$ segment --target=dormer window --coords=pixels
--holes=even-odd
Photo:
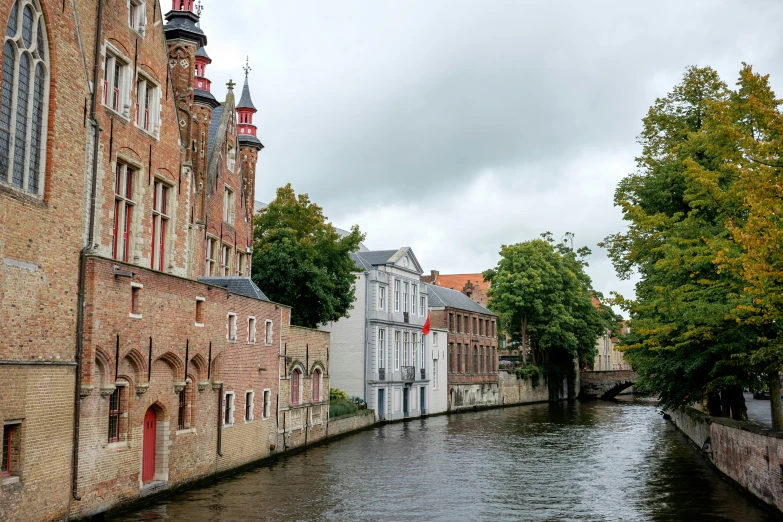
[[[143,36],[145,32],[146,18],[146,6],[144,0],[129,0],[128,6],[129,12],[129,26]]]

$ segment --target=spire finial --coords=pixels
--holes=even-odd
[[[247,56],[246,61],[246,63],[242,70],[244,70],[246,79],[248,78],[249,73],[252,69],[249,65],[249,56]]]
[[[195,9],[196,14],[200,17],[204,9],[203,5],[201,0],[198,0],[196,4]]]
[[[236,84],[233,82],[233,78],[232,80],[231,78],[227,84],[228,89],[232,92]]]

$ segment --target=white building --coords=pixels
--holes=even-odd
[[[438,329],[432,328],[430,332],[425,338],[425,343],[429,350],[431,362],[431,380],[429,406],[428,414],[435,414],[447,411],[448,407],[448,384],[447,349],[448,331],[445,329]]]
[[[349,395],[363,398],[371,409],[375,409],[379,418],[392,420],[421,416],[430,410],[430,372],[431,362],[421,330],[426,318],[428,308],[427,287],[418,279],[423,272],[410,247],[404,247],[397,250],[361,251],[352,254],[355,264],[364,271],[356,276],[356,299],[348,317],[326,325],[322,328],[331,333],[330,366],[331,387],[343,389]]]

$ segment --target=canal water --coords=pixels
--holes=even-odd
[[[209,486],[182,493],[115,519],[125,521],[232,521],[271,520],[297,521],[348,520],[516,521],[521,520],[635,521],[774,520],[773,516],[718,476],[694,447],[657,412],[653,402],[632,399],[628,401],[542,404],[439,417],[382,426],[330,443],[226,479]]]

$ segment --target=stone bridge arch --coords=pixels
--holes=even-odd
[[[580,378],[580,389],[579,398],[585,400],[596,399],[609,400],[614,398],[624,390],[634,385],[638,377],[634,371],[630,370],[614,370],[612,371],[586,371],[581,373]]]

